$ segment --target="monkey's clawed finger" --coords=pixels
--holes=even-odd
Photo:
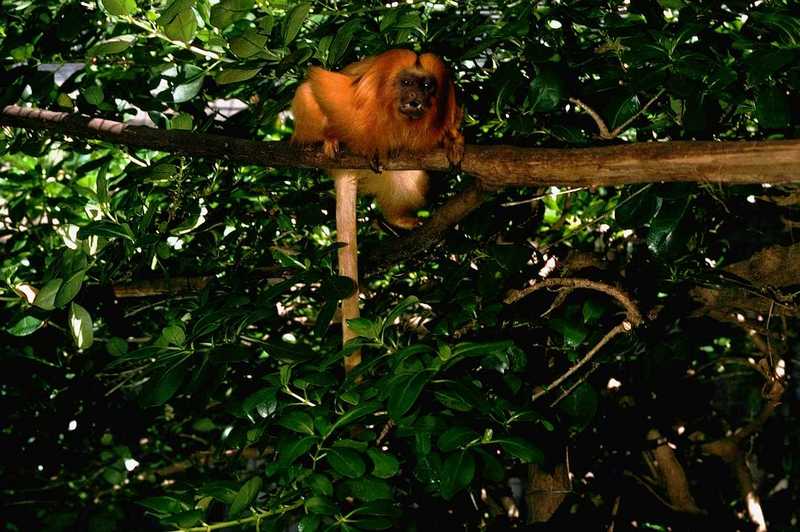
[[[452,141],[447,147],[447,155],[448,161],[453,169],[460,170],[462,161],[464,156],[464,144],[463,139]]]
[[[383,172],[383,167],[380,161],[379,155],[376,152],[369,160],[370,169],[374,172],[379,174]]]

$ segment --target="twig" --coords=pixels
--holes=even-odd
[[[642,321],[641,313],[629,295],[620,289],[605,283],[579,278],[548,278],[550,279],[539,280],[534,284],[521,290],[513,290],[508,293],[504,301],[507,304],[512,304],[534,292],[544,288],[555,287],[580,288],[595,290],[605,293],[618,301],[626,310],[627,318],[633,326],[638,326]]]
[[[576,187],[563,190],[559,190],[556,192],[551,192],[534,196],[523,200],[507,202],[500,204],[501,207],[512,207],[535,202],[548,197],[556,197],[562,195],[569,194],[583,190],[586,190],[587,187]]]
[[[569,98],[570,102],[584,109],[585,112],[590,115],[597,125],[599,132],[598,137],[605,140],[612,140],[625,130],[629,125],[649,108],[665,91],[662,87],[655,96],[648,101],[641,109],[615,129],[609,132],[606,123],[599,114],[590,107],[577,98]]]
[[[626,320],[613,328],[576,364],[559,377],[543,388],[535,392],[531,401],[535,401],[548,393],[560,385],[589,362],[602,347],[619,334],[629,332],[632,328],[632,324]]]
[[[641,313],[630,297],[623,291],[610,285],[600,282],[577,278],[551,278],[538,281],[533,285],[521,290],[513,290],[508,293],[504,301],[508,305],[516,302],[537,290],[549,287],[566,287],[571,289],[582,288],[603,292],[617,300],[626,309],[626,319],[609,331],[584,357],[568,370],[544,388],[534,392],[532,400],[535,401],[559,386],[578,371],[590,361],[602,347],[619,334],[630,332],[633,328],[641,324],[642,320]],[[559,397],[553,404],[559,401],[564,397]]]

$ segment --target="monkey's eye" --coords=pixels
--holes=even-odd
[[[402,79],[401,81],[401,85],[404,86],[409,86],[411,85],[411,81],[408,79]]]
[[[423,87],[426,91],[430,91],[434,87],[433,83],[430,79],[426,79],[423,83]]]

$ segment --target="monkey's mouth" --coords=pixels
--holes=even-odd
[[[421,118],[425,113],[425,107],[418,102],[409,102],[401,104],[399,109],[400,113],[409,118],[415,120]]]

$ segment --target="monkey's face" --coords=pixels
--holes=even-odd
[[[433,99],[437,90],[437,83],[434,76],[420,69],[407,69],[400,72],[396,78],[396,88],[398,95],[398,110],[400,114],[410,119],[415,120],[420,119],[432,107]]]

